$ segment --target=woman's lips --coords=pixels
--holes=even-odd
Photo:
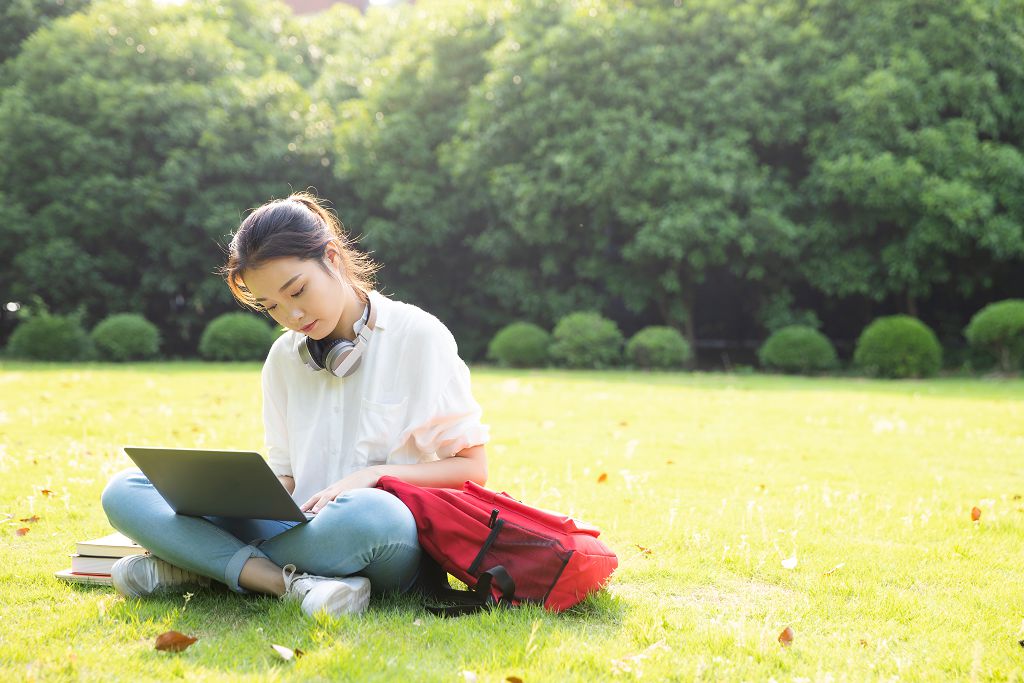
[[[300,332],[307,333],[312,330],[312,329],[316,324],[319,320],[314,320],[313,322],[306,326],[302,328],[301,328]]]

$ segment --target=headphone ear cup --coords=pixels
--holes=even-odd
[[[305,346],[310,358],[316,369],[324,369],[323,353],[321,344],[317,340],[307,337],[304,341]]]

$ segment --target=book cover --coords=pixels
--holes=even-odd
[[[97,574],[77,573],[68,569],[55,572],[54,576],[61,580],[74,583],[111,586],[112,580],[109,574]]]
[[[147,550],[119,532],[116,532],[100,538],[77,542],[77,555],[95,557],[111,557],[116,558],[145,553]]]

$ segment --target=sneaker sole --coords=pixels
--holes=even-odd
[[[358,614],[364,612],[368,605],[371,593],[370,581],[362,577],[357,586],[347,591],[336,591],[319,610],[336,617],[345,614]]]

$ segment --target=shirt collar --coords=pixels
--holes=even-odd
[[[376,314],[375,329],[383,329],[387,327],[388,315],[390,310],[391,300],[386,297],[375,290],[369,291],[370,306],[376,308]]]

